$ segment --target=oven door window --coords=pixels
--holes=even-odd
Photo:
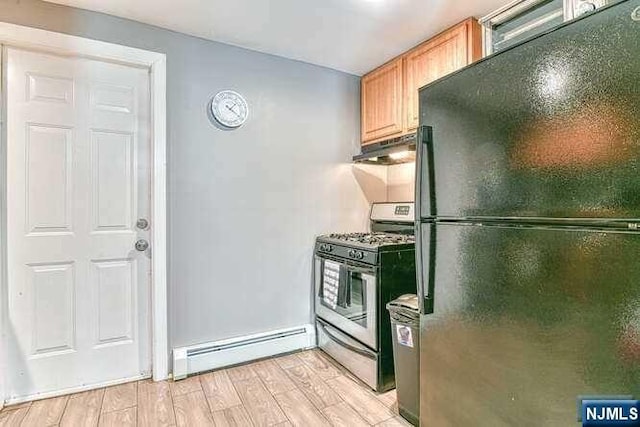
[[[369,300],[367,294],[372,291],[367,287],[376,286],[372,270],[336,263],[325,259],[322,277],[322,283],[320,299],[322,304],[344,318],[365,328],[371,323],[368,318],[372,311],[370,305],[374,302]]]

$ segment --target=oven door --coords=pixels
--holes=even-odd
[[[377,305],[376,296],[377,289],[376,268],[371,266],[365,266],[336,261],[315,256],[315,301],[316,315],[340,330],[375,350],[378,348],[376,323],[377,315],[376,309]]]

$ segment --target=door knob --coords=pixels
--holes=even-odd
[[[149,221],[147,219],[143,218],[139,218],[136,223],[136,227],[141,230],[145,230],[147,229],[149,225]]]
[[[141,239],[135,242],[135,249],[142,252],[147,250],[149,247],[149,243],[147,240]]]

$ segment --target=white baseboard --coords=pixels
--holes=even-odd
[[[316,335],[315,328],[311,323],[297,327],[277,330],[197,345],[173,349],[173,376],[175,380],[183,379],[188,375],[243,363],[280,354],[314,347],[316,343]]]

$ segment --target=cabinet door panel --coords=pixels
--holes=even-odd
[[[470,18],[408,52],[405,60],[406,119],[405,130],[413,130],[417,128],[419,119],[418,102],[418,90],[423,86],[463,67],[480,58],[481,54],[481,32],[477,21]]]
[[[370,142],[380,138],[402,133],[403,129],[403,110],[402,106],[403,94],[403,64],[402,57],[368,74],[362,78],[362,143]]]
[[[418,110],[418,89],[423,86],[460,68],[467,65],[467,33],[465,25],[458,27],[415,49],[407,54],[406,63],[407,109],[407,129],[417,129],[419,119]]]

